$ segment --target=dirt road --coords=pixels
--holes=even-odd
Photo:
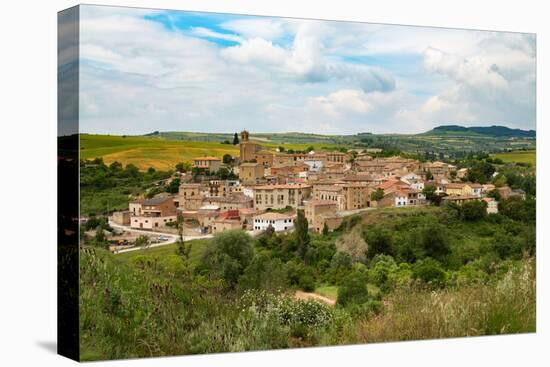
[[[295,292],[295,297],[296,299],[307,300],[315,300],[326,304],[331,306],[335,306],[336,302],[334,299],[320,295],[320,294],[309,292],[304,292],[300,290],[299,290]]]

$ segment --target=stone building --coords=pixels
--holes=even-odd
[[[241,163],[239,167],[239,178],[243,184],[255,184],[264,177],[264,166],[259,163]]]
[[[254,207],[259,210],[274,209],[281,209],[290,206],[295,208],[303,205],[303,202],[309,198],[311,194],[311,186],[304,184],[277,184],[275,185],[263,185],[254,187]]]

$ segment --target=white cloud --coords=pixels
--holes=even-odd
[[[84,6],[81,16],[81,125],[87,132],[143,133],[155,130],[234,131],[245,128],[257,131],[311,131],[331,133],[380,132],[421,132],[438,124],[451,122],[473,124],[501,123],[516,127],[533,128],[535,124],[535,56],[534,37],[527,35],[447,30],[428,28],[262,18],[248,18],[222,23],[221,27],[235,33],[220,33],[205,26],[182,30],[143,18],[144,13],[118,8]],[[222,47],[216,40],[238,42],[236,46]],[[346,56],[359,57],[349,61]]]
[[[286,57],[286,53],[284,49],[274,44],[270,41],[260,38],[255,38],[243,41],[240,45],[223,49],[221,52],[222,57],[226,58],[226,59],[240,63],[255,63],[257,62],[263,64],[279,64],[283,63]]]
[[[241,19],[225,22],[219,25],[224,29],[232,31],[239,34],[245,38],[261,38],[272,41],[283,36],[285,33],[285,27],[284,22],[275,19],[263,18],[252,18],[248,19]]]
[[[216,32],[207,28],[201,27],[192,27],[190,33],[195,36],[212,38],[230,41],[239,43],[243,42],[243,38],[239,36],[232,34],[228,34],[224,33]]]

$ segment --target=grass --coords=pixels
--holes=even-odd
[[[132,259],[142,255],[145,255],[154,257],[158,257],[161,261],[169,255],[175,255],[177,246],[175,243],[169,245],[150,248],[122,253],[116,255],[116,258],[123,261],[131,261]],[[209,241],[209,239],[198,239],[185,242],[187,245],[191,244],[190,261],[192,264],[196,264],[199,260],[201,256]]]
[[[512,269],[501,279],[484,284],[471,285],[434,291],[419,291],[404,288],[389,295],[384,301],[387,306],[381,314],[360,323],[358,341],[363,343],[470,336],[536,332],[536,292],[534,259],[528,259],[519,263],[517,267]]]
[[[536,165],[536,150],[527,150],[525,151],[514,151],[510,152],[493,154],[493,157],[502,159],[505,163],[528,163],[534,166]]]
[[[315,289],[315,293],[317,293],[323,296],[336,300],[338,296],[338,286],[332,285],[321,285]],[[368,291],[370,296],[376,298],[380,293],[380,289],[375,285],[370,283],[366,286],[368,287]]]
[[[178,162],[191,162],[195,157],[204,156],[212,156],[222,158],[226,153],[235,156],[239,156],[239,147],[218,142],[210,142],[175,140],[156,137],[134,136],[94,135],[84,134],[80,138],[80,147],[81,159],[92,159],[101,157],[107,165],[115,161],[125,165],[132,163],[142,170],[152,167],[158,170],[165,170],[173,169]],[[317,149],[327,146],[322,143],[315,144],[301,143],[284,144],[285,149],[304,150],[311,146]],[[261,143],[264,148],[274,150],[281,144],[271,143]]]
[[[128,137],[105,135],[81,135],[80,147],[81,159],[90,159],[101,157],[107,165],[115,161],[125,165],[132,163],[142,170],[152,167],[158,170],[172,170],[177,163],[185,161],[190,162],[193,158],[201,156],[213,156],[221,158],[226,154],[238,155],[238,147],[231,145],[209,142],[199,142],[168,140],[152,137]]]
[[[338,292],[338,288],[337,286],[329,285],[325,285],[318,287],[315,289],[315,293],[317,293],[321,295],[329,298],[336,299],[337,297]]]

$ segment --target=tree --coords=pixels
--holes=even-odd
[[[94,238],[94,242],[96,246],[103,247],[107,247],[107,240],[106,236],[104,232],[104,229],[102,225],[98,225],[96,228],[96,233]]]
[[[112,171],[121,171],[122,169],[122,164],[116,161],[114,161],[109,165],[109,169]]]
[[[175,179],[174,178],[166,188],[166,191],[169,193],[178,193],[180,184],[180,179],[178,178]]]
[[[366,257],[368,249],[367,243],[361,235],[360,230],[357,228],[348,233],[342,235],[337,239],[336,244],[337,251],[349,254],[353,262],[359,262],[363,263],[366,262]]]
[[[505,175],[500,173],[494,177],[492,178],[492,182],[495,186],[496,187],[502,187],[506,185],[507,183],[507,179]]]
[[[253,240],[247,233],[241,230],[231,230],[217,234],[212,238],[201,259],[201,263],[212,275],[224,279],[227,284],[230,288],[234,288],[246,268],[252,261],[254,257],[254,249],[252,245]]]
[[[288,284],[286,270],[282,262],[278,259],[272,259],[266,255],[260,255],[255,257],[248,267],[245,270],[239,281],[239,289],[263,289],[269,291],[276,291],[285,288]]]
[[[140,236],[136,238],[135,242],[135,246],[145,248],[149,246],[150,244],[150,240],[148,236],[144,235],[140,235]]]
[[[468,170],[468,172],[466,177],[468,181],[484,184],[490,180],[495,170],[494,166],[486,161],[474,160]]]
[[[380,188],[377,188],[377,190],[371,193],[371,200],[375,201],[379,201],[379,200],[383,199],[384,195],[384,190]]]
[[[480,200],[473,200],[475,201],[464,202],[460,207],[460,213],[463,220],[470,221],[478,221],[486,217],[487,213],[487,202]]]
[[[353,271],[345,277],[342,283],[338,289],[337,304],[344,307],[349,305],[356,304],[362,304],[366,303],[369,299],[367,284],[367,279],[366,275],[362,272],[358,271]]]
[[[489,191],[486,196],[492,198],[493,198],[497,201],[499,201],[501,200],[501,196],[499,191],[496,189],[492,189],[494,190]]]
[[[238,145],[239,143],[239,138],[237,133],[234,133],[233,141],[233,145]]]
[[[308,223],[305,217],[304,210],[300,209],[297,212],[297,217],[294,224],[295,230],[294,234],[297,245],[298,252],[300,257],[304,260],[308,249],[310,238],[308,230]]]
[[[425,175],[426,175],[426,180],[433,180],[434,178],[434,177],[431,171],[429,170],[428,170]]]
[[[181,258],[185,260],[189,260],[190,253],[192,248],[192,243],[187,244],[184,242],[183,233],[183,217],[182,215],[178,213],[176,221],[177,228],[178,230],[178,234],[179,238],[177,242],[176,254],[180,256]]]
[[[435,202],[437,196],[436,191],[436,187],[433,185],[428,185],[425,185],[422,191],[423,194],[425,195],[426,199],[427,200],[431,202]]]
[[[327,236],[329,233],[329,229],[327,223],[325,222],[323,226],[322,233],[323,236]]]
[[[177,163],[175,167],[176,171],[182,173],[186,172],[191,171],[192,167],[192,165],[188,162],[179,162],[181,163]]]
[[[225,154],[222,159],[224,164],[231,164],[233,161],[233,159],[231,155],[229,154]]]
[[[416,263],[413,267],[413,277],[433,286],[439,287],[443,285],[445,281],[446,275],[444,270],[439,262],[431,258],[426,258]]]
[[[308,151],[308,153],[312,151],[314,151],[315,148],[313,146],[309,146],[306,150],[307,153]]]
[[[367,258],[372,259],[376,256],[381,254],[388,255],[393,255],[393,238],[390,231],[377,226],[373,228],[366,233],[366,240],[368,244]]]

